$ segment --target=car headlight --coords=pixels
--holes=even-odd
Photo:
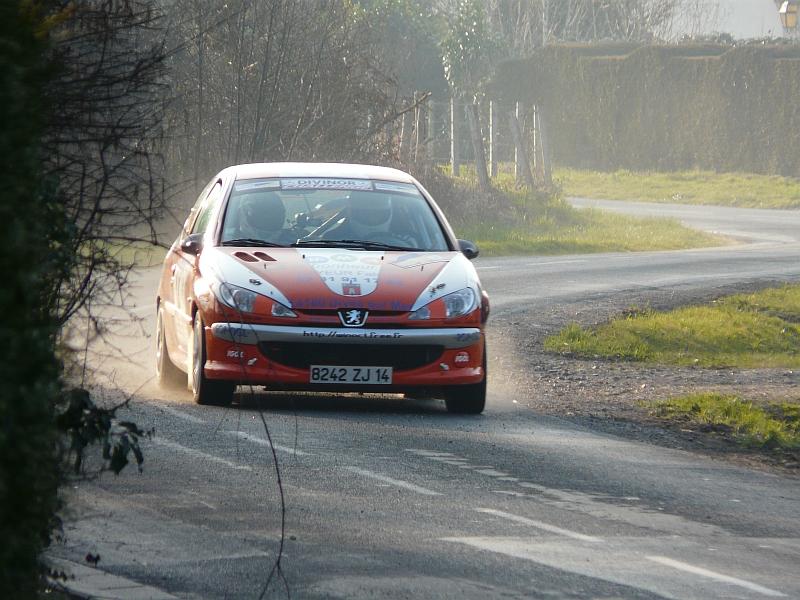
[[[470,288],[464,288],[464,289],[448,294],[420,308],[409,315],[409,320],[427,320],[431,318],[431,312],[430,305],[436,302],[441,302],[444,306],[445,318],[457,318],[469,314],[476,306],[476,293]]]
[[[411,320],[426,320],[431,318],[431,312],[429,307],[430,306],[426,305],[411,313],[408,318]]]
[[[251,313],[255,312],[256,302],[260,296],[266,301],[271,302],[271,308],[270,313],[273,317],[286,318],[296,318],[297,314],[285,305],[249,290],[229,283],[217,281],[211,284],[211,288],[218,299],[221,303],[239,312],[246,313]],[[260,311],[265,311],[266,307],[264,306]]]
[[[296,318],[297,314],[289,308],[275,301],[273,301],[271,312],[271,315],[275,317],[292,318]]]
[[[476,297],[474,291],[470,288],[466,288],[446,295],[442,299],[445,305],[445,310],[446,318],[452,318],[464,316],[472,311],[475,307],[475,303]]]
[[[213,286],[220,301],[229,307],[241,312],[252,313],[257,296],[255,292],[224,282],[220,282],[217,286]]]

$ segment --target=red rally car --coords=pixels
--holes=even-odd
[[[373,166],[317,163],[267,163],[232,166],[220,172],[205,187],[165,259],[157,297],[157,375],[160,382],[187,383],[197,403],[229,405],[237,384],[262,385],[271,390],[294,390],[398,393],[444,397],[449,412],[477,414],[484,410],[487,378],[484,329],[489,312],[488,298],[470,261],[479,252],[473,243],[457,239],[438,206],[417,180],[400,170]]]

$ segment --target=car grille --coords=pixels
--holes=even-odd
[[[272,361],[289,367],[300,368],[307,368],[311,365],[389,366],[399,371],[415,369],[436,361],[443,353],[445,347],[438,345],[415,345],[393,346],[341,344],[313,344],[289,342],[263,342],[258,345],[261,353]]]

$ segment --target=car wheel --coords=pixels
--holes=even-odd
[[[186,374],[181,371],[178,367],[174,365],[169,357],[163,319],[163,308],[159,307],[157,312],[156,329],[156,378],[158,383],[164,387],[175,388],[181,387],[186,378]]]
[[[481,382],[474,384],[455,386],[450,387],[446,392],[445,401],[448,412],[456,414],[478,414],[482,413],[485,407],[488,375],[487,370],[487,363],[486,348],[484,345],[483,362],[483,367],[484,377]]]
[[[231,404],[235,386],[234,382],[207,379],[204,373],[204,367],[206,360],[206,346],[203,321],[198,313],[194,321],[192,341],[192,357],[190,379],[191,390],[196,404],[207,405],[226,406]]]

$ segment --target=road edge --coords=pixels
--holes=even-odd
[[[69,560],[47,556],[44,561],[55,571],[66,573],[67,579],[51,578],[54,585],[77,597],[89,600],[178,600],[177,597],[157,588],[139,583],[130,579],[112,574],[97,568],[89,567]]]

